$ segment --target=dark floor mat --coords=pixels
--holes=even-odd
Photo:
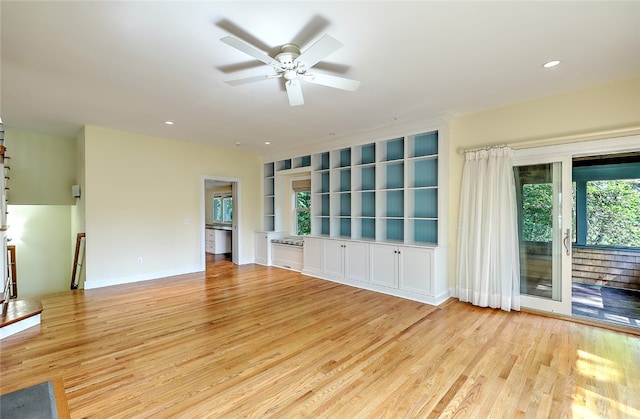
[[[0,418],[5,419],[54,419],[58,417],[53,386],[52,382],[46,382],[0,396]]]

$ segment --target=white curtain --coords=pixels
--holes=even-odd
[[[458,242],[457,288],[459,300],[483,307],[500,308],[507,311],[520,309],[520,282],[519,249],[515,187],[512,162],[512,150],[508,147],[493,148],[466,152],[462,186],[459,219]]]

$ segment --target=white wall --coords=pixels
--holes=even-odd
[[[240,179],[239,234],[242,244],[239,263],[253,262],[253,232],[261,227],[261,207],[262,163],[258,155],[201,144],[135,134],[87,125],[84,132],[85,156],[85,200],[87,247],[85,288],[89,288],[203,270],[202,219],[204,209],[202,176]],[[142,258],[143,264],[138,264],[138,258]]]
[[[22,299],[39,295],[69,290],[71,277],[72,261],[70,254],[71,241],[70,237],[71,225],[70,216],[71,206],[57,205],[9,205],[8,210],[11,217],[11,225],[7,236],[13,240],[9,243],[16,246],[16,258],[18,293],[18,297]]]

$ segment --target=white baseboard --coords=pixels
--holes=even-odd
[[[103,279],[85,281],[84,285],[84,289],[93,289],[116,285],[138,282],[163,278],[180,275],[188,274],[198,272],[203,272],[204,268],[201,266],[192,266],[187,268],[171,270],[167,271],[146,273],[137,275]]]

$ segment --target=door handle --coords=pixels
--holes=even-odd
[[[570,256],[571,252],[570,246],[571,234],[571,229],[567,228],[565,232],[565,236],[564,237],[563,242],[567,256]]]

